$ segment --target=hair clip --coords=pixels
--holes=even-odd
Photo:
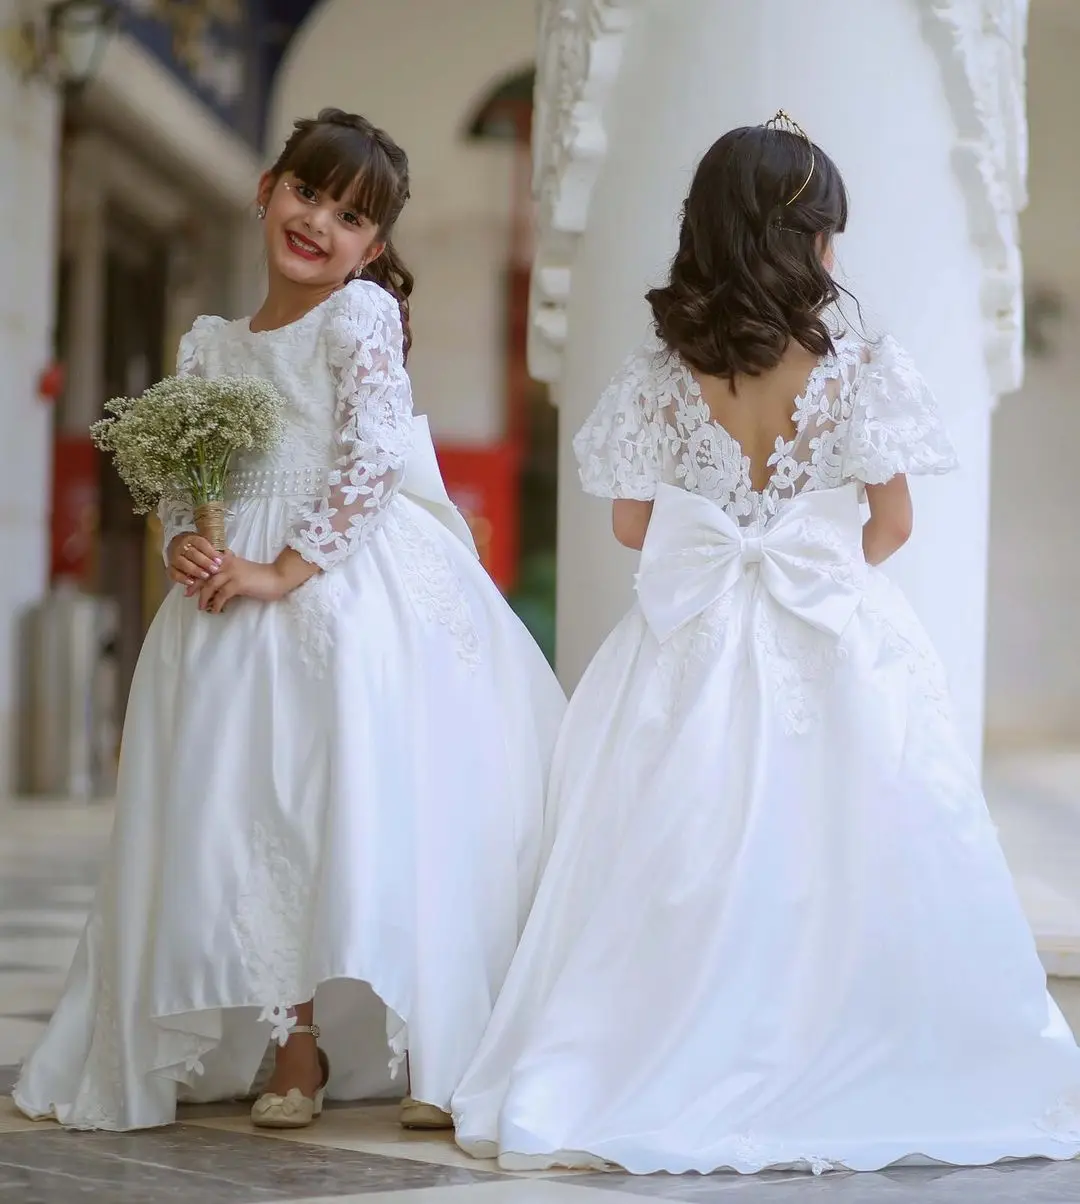
[[[816,165],[816,158],[813,143],[803,128],[782,109],[778,109],[774,117],[764,124],[764,128],[771,131],[793,134],[803,139],[806,143],[810,152],[811,159],[810,168],[805,180],[795,193],[784,203],[785,208],[791,205],[803,194],[813,177]]]

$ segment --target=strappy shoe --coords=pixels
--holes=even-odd
[[[260,1095],[251,1109],[251,1120],[255,1127],[270,1129],[297,1129],[307,1127],[322,1114],[326,1087],[330,1074],[329,1060],[321,1048],[316,1049],[321,1072],[321,1083],[313,1099],[303,1095],[299,1088],[291,1088],[284,1096],[269,1092]],[[317,1041],[321,1034],[318,1025],[292,1027],[289,1033],[308,1033]]]

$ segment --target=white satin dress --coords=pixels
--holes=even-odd
[[[741,448],[711,417],[691,374],[677,356],[651,345],[629,360],[576,440],[585,489],[601,497],[655,500],[637,581],[637,603],[600,649],[573,698],[556,754],[548,806],[552,846],[534,909],[485,1038],[452,1103],[460,1145],[509,1169],[615,1164],[635,1173],[789,1168],[875,1170],[910,1158],[980,1165],[1011,1157],[1073,1158],[1080,1150],[1080,1051],[1053,1001],[971,764],[954,731],[940,662],[900,592],[861,553],[861,487],[955,465],[927,385],[894,341],[844,340],[814,371],[794,411],[795,440],[778,440],[769,487],[755,493]]]
[[[412,1095],[444,1109],[477,1045],[523,926],[535,888],[546,776],[565,700],[550,668],[476,559],[467,526],[446,496],[424,420],[413,417],[397,302],[374,284],[357,281],[284,330],[252,334],[247,323],[201,318],[182,342],[179,370],[208,376],[252,374],[274,382],[288,399],[286,437],[272,456],[239,464],[231,480],[230,548],[242,557],[271,562],[287,544],[324,570],[279,604],[238,599],[220,616],[201,613],[179,586],[166,598],[147,635],[128,704],[112,851],[61,1002],[14,1089],[19,1109],[75,1128],[132,1129],[170,1123],[179,1099],[206,1100],[246,1095],[288,1006],[312,998],[333,1071],[328,1096],[352,1099],[405,1090],[390,1074],[408,1052]],[[166,541],[193,526],[191,512],[166,506]]]

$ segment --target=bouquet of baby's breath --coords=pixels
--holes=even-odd
[[[221,552],[225,550],[225,509],[226,483],[231,459],[237,451],[264,453],[273,449],[283,435],[285,400],[273,385],[255,377],[167,377],[137,398],[115,398],[105,404],[108,416],[91,426],[91,435],[98,448],[113,455],[117,470],[132,495],[136,513],[149,513],[163,497],[191,503],[199,533]]]

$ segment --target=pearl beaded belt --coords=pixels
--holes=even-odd
[[[228,477],[227,492],[228,499],[241,499],[261,497],[321,497],[326,491],[327,470],[322,467],[309,467],[246,470],[231,472]]]

